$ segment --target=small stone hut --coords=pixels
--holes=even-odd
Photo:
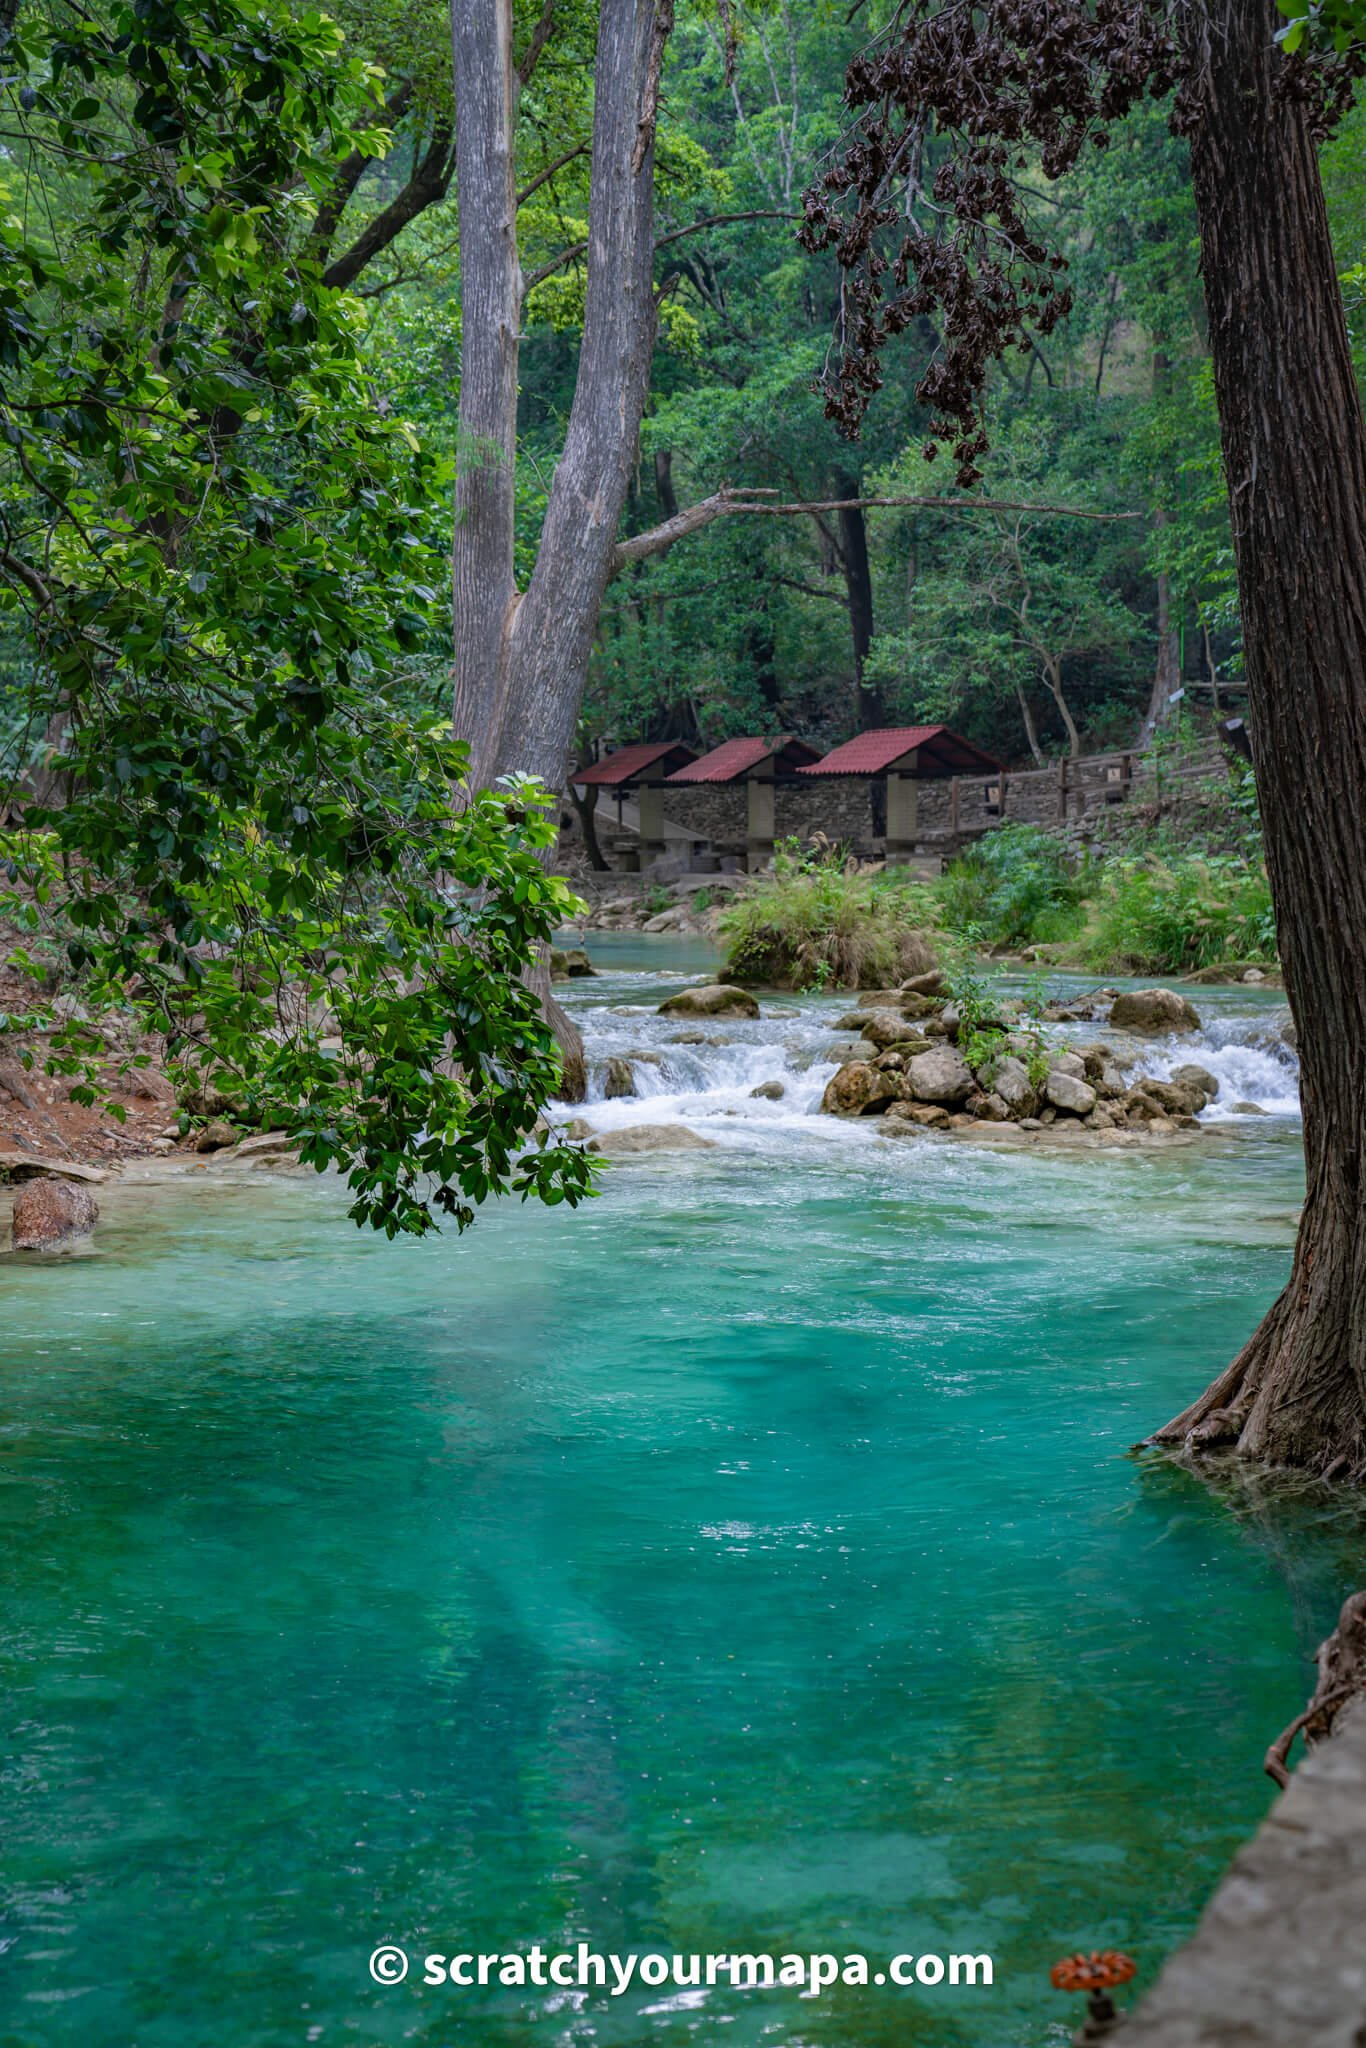
[[[731,739],[670,775],[665,788],[666,813],[722,853],[742,852],[749,868],[758,868],[773,856],[780,796],[795,789],[797,772],[819,760],[819,749],[789,736],[746,736]]]
[[[965,776],[1000,777],[1001,763],[944,725],[873,729],[840,745],[813,764],[797,769],[796,780],[812,789],[808,822],[794,829],[825,831],[829,837],[848,839],[856,845],[881,845],[889,858],[907,857],[926,836],[940,836],[952,827],[946,806],[921,803],[925,785]]]
[[[666,853],[666,833],[663,790],[669,776],[696,760],[695,751],[675,741],[637,743],[621,748],[587,766],[573,770],[568,780],[577,790],[605,792],[616,801],[616,820],[619,830],[634,829],[639,833],[641,863]],[[624,807],[628,801],[635,807],[638,817],[632,826],[624,819]]]

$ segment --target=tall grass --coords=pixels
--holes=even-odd
[[[934,951],[925,929],[937,921],[937,907],[930,887],[894,870],[877,873],[859,872],[830,850],[804,856],[794,842],[778,847],[773,872],[727,908],[719,924],[726,949],[725,974],[735,982],[799,989],[887,987],[934,965]]]
[[[1086,967],[1110,972],[1188,972],[1225,962],[1274,964],[1276,957],[1275,927],[1268,881],[1261,865],[1236,856],[1190,855],[1159,859],[1112,859],[1099,867],[1079,956]]]

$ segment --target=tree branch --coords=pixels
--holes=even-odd
[[[525,87],[533,74],[550,36],[556,0],[544,0],[541,13],[522,58],[515,68],[515,73],[519,87]]]
[[[675,541],[721,517],[737,514],[761,514],[771,516],[811,515],[831,511],[876,508],[921,508],[956,512],[979,511],[1010,511],[1107,523],[1138,520],[1146,516],[1141,512],[1106,512],[1057,504],[964,497],[900,496],[872,496],[814,501],[762,502],[775,493],[736,489],[726,486],[709,498],[682,509],[676,516],[657,527],[619,542],[613,554],[613,571],[669,548]]]
[[[708,217],[672,231],[656,239],[654,246],[656,251],[679,240],[714,226],[760,219],[799,219],[800,215],[776,209],[757,209]],[[536,286],[565,265],[575,260],[586,252],[589,243],[585,239],[568,246],[526,278],[523,292],[528,295]]]
[[[589,153],[588,143],[581,143],[567,151],[539,172],[523,187],[517,192],[516,202],[519,208],[561,169],[577,158]]]
[[[326,256],[346,207],[365,172],[376,159],[358,148],[351,152],[339,167],[330,190],[320,203],[310,231],[310,238]],[[392,127],[402,118],[412,100],[414,85],[413,80],[404,80],[384,104],[387,123]]]
[[[426,152],[415,165],[407,184],[358,237],[349,249],[323,272],[323,282],[332,288],[347,288],[376,255],[391,244],[406,225],[446,196],[453,168],[452,129],[448,122],[438,123]]]

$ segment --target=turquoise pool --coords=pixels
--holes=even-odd
[[[323,2048],[726,2041],[736,2048],[1025,2048],[1062,2040],[1078,2015],[1047,1983],[1047,1963],[1076,1945],[1129,1947],[1150,1976],[1270,1797],[1259,1757],[1307,1692],[1307,1656],[1366,1561],[1360,1521],[1338,1510],[1232,1505],[1125,1453],[1229,1357],[1285,1275],[1300,1174],[1294,1127],[1273,1115],[1165,1155],[1005,1156],[930,1138],[896,1143],[801,1114],[732,1118],[708,1104],[716,1149],[633,1161],[578,1215],[502,1209],[464,1238],[391,1246],[353,1233],[335,1188],[310,1176],[216,1174],[112,1194],[92,1256],[7,1262],[0,1358],[0,1951],[0,2041],[8,2048]],[[991,1989],[574,1993],[372,1984],[369,1953],[575,1947],[609,1951],[991,1952]],[[670,968],[622,950],[608,979],[574,991],[591,1033],[647,1032]],[[770,1026],[799,1065],[803,1016],[789,1003]]]

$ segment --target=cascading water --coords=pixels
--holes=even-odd
[[[589,1119],[600,1132],[639,1122],[686,1124],[719,1142],[741,1145],[800,1134],[841,1142],[877,1142],[877,1122],[849,1126],[818,1113],[826,1083],[858,1034],[832,1028],[857,1000],[848,992],[820,995],[764,994],[760,1020],[662,1018],[657,1006],[688,978],[653,966],[646,941],[638,953],[618,949],[599,976],[571,985],[566,997],[584,1034],[590,1064]],[[1050,1033],[1061,1042],[1109,1044],[1125,1077],[1167,1078],[1181,1064],[1199,1064],[1219,1082],[1219,1094],[1203,1115],[1206,1123],[1232,1122],[1256,1109],[1274,1117],[1298,1117],[1298,1063],[1284,1037],[1285,1005],[1275,994],[1239,988],[1199,991],[1200,1031],[1143,1041],[1095,1024],[1063,1026]],[[635,1095],[606,1097],[609,1060],[629,1064]],[[1057,977],[1055,992],[1071,996],[1086,986],[1072,977]]]

